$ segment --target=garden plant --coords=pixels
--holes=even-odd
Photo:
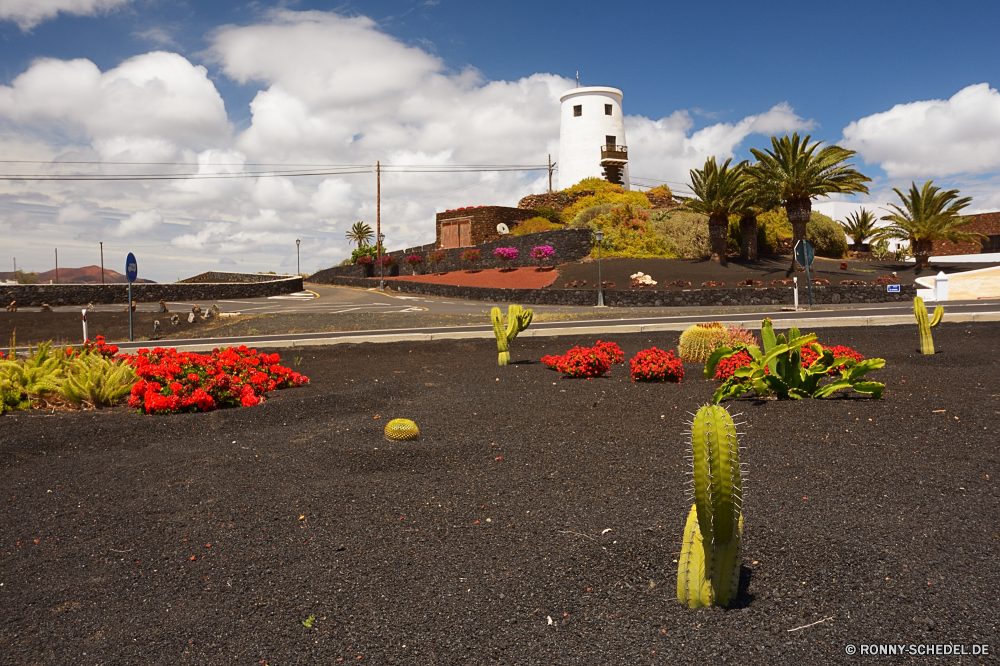
[[[510,261],[515,260],[519,254],[519,250],[514,247],[501,247],[494,250],[493,254],[505,264]],[[506,267],[501,270],[507,270]]]
[[[675,356],[673,350],[663,350],[654,347],[640,351],[630,362],[630,375],[633,382],[673,382],[678,383],[682,381],[684,375],[683,362]]]
[[[502,313],[498,306],[491,309],[491,318],[499,352],[498,359],[498,365],[505,366],[509,364],[510,357],[509,346],[519,333],[526,329],[531,323],[533,316],[533,310],[524,310],[520,305],[510,304],[508,311],[508,319],[506,328],[504,327]]]
[[[944,310],[942,306],[938,305],[935,309],[933,316],[929,320],[926,307],[922,298],[918,296],[914,298],[913,304],[915,317],[917,322],[921,348],[921,353],[927,355],[933,355],[935,352],[932,334],[930,329],[939,325],[943,319]]]

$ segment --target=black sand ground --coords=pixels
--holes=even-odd
[[[262,406],[207,414],[149,417],[121,408],[98,413],[19,413],[0,416],[0,460],[5,484],[0,506],[0,662],[12,664],[663,664],[976,663],[996,660],[1000,541],[997,325],[944,323],[934,333],[939,355],[917,355],[915,327],[823,329],[821,339],[887,358],[887,368],[874,374],[889,385],[883,401],[850,395],[824,401],[734,401],[749,470],[741,592],[733,608],[691,611],[676,603],[676,559],[686,512],[684,422],[715,388],[689,363],[681,385],[632,384],[621,365],[599,380],[562,380],[536,360],[591,338],[527,338],[513,343],[515,365],[498,369],[490,340],[326,347],[295,352],[311,386],[278,392]],[[989,658],[847,656],[847,645],[989,644]],[[414,418],[423,436],[415,443],[387,443],[381,430],[392,417]],[[676,347],[677,334],[616,336],[628,357],[649,346]]]
[[[607,282],[615,282],[614,290],[629,290],[631,282],[630,276],[638,272],[648,274],[658,282],[656,289],[700,288],[702,282],[711,281],[733,287],[741,280],[751,279],[762,282],[762,286],[770,286],[772,281],[789,277],[790,257],[766,257],[754,262],[745,262],[738,259],[730,260],[725,268],[716,262],[697,259],[641,259],[611,258],[601,260],[601,278]],[[817,257],[810,269],[810,278],[827,279],[834,286],[845,280],[863,280],[869,283],[896,271],[900,284],[912,284],[916,278],[936,275],[940,270],[948,274],[992,266],[996,264],[932,263],[929,267],[918,271],[913,263],[848,260],[846,271],[840,268],[842,261]],[[587,288],[592,288],[598,281],[597,261],[571,263],[560,267],[560,276],[551,288],[566,288],[568,282],[587,280]],[[692,287],[665,287],[678,279],[691,282]],[[805,272],[795,273],[801,286],[805,288]]]

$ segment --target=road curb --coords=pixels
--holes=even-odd
[[[369,331],[354,335],[314,338],[306,340],[263,340],[257,346],[269,349],[345,344],[408,342],[420,342],[438,340],[491,339],[495,336],[492,331],[452,331],[436,333],[432,331],[424,333],[389,333],[381,334]],[[595,335],[610,335],[661,332],[668,331],[682,331],[691,326],[690,322],[628,325],[599,325],[580,327],[529,328],[520,337],[553,337]],[[911,325],[915,323],[913,317],[908,315],[892,315],[888,316],[828,317],[812,319],[772,319],[773,327],[780,329],[796,326],[804,330],[818,328],[856,326],[878,326]],[[964,313],[948,315],[946,323],[985,322],[1000,322],[1000,312]],[[200,343],[189,345],[178,344],[172,346],[179,351],[201,352],[210,350],[220,345]],[[726,324],[739,324],[748,329],[760,329],[760,319],[741,321],[727,321]]]

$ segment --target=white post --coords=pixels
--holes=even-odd
[[[794,306],[797,311],[799,306],[798,294],[798,290],[797,277],[793,277],[794,287]]]
[[[935,300],[939,302],[948,300],[948,283],[949,277],[942,271],[936,275],[934,280],[935,286]]]
[[[83,308],[82,313],[82,319],[83,335],[84,343],[86,343],[89,338],[88,334],[87,317],[86,319],[87,310]]]

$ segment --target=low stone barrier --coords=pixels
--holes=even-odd
[[[138,302],[212,301],[229,299],[256,298],[287,294],[303,290],[303,278],[297,276],[264,282],[222,283],[137,283],[132,285],[132,299]],[[40,285],[0,285],[0,305],[5,306],[15,300],[19,307],[39,306],[46,303],[52,306],[122,303],[128,302],[128,284],[44,284]]]
[[[789,305],[794,304],[794,287],[742,287],[736,288],[674,289],[664,290],[608,290],[604,292],[605,305],[619,307],[679,307],[702,306]],[[386,287],[395,292],[421,294],[477,301],[534,304],[592,306],[596,305],[597,289],[510,289],[460,286],[396,280],[386,282]],[[875,303],[912,301],[916,294],[915,285],[901,285],[898,293],[887,293],[885,286],[836,286],[813,286],[813,300],[815,304]],[[329,284],[367,288],[378,287],[378,279],[332,277]],[[800,306],[809,305],[806,288],[800,288],[799,298]]]

